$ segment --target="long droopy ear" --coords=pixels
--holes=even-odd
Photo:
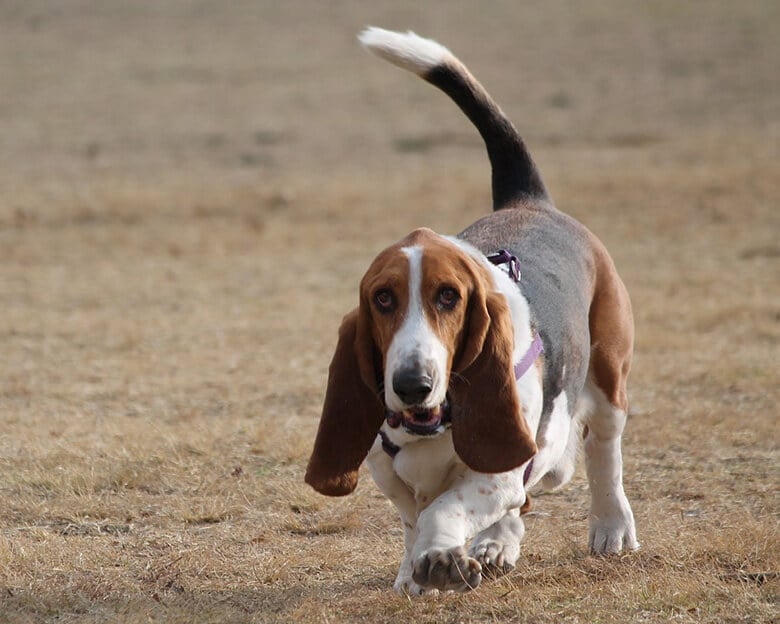
[[[450,383],[453,442],[456,451],[465,464],[477,472],[492,473],[505,472],[523,464],[536,454],[537,447],[529,427],[523,415],[517,394],[512,357],[514,332],[508,306],[504,297],[497,293],[477,292],[473,298],[464,344]]]
[[[384,408],[379,396],[373,362],[373,343],[365,318],[361,318],[360,308],[345,316],[339,331],[339,338],[329,371],[329,376],[323,410],[314,447],[306,472],[305,481],[320,493],[332,496],[341,496],[351,493],[357,485],[358,471],[376,437],[384,416]]]

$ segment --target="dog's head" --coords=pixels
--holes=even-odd
[[[326,495],[348,495],[357,485],[357,472],[375,439],[382,422],[388,415],[412,433],[423,435],[435,434],[443,428],[442,419],[451,418],[455,451],[470,468],[482,472],[502,472],[521,465],[536,453],[536,446],[521,411],[515,387],[512,357],[514,332],[505,297],[494,291],[488,270],[452,241],[421,228],[378,255],[361,281],[359,306],[344,318],[331,366],[323,413],[305,481]]]

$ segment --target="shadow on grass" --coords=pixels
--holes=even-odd
[[[338,580],[326,581],[304,579],[292,585],[271,584],[259,587],[218,590],[185,589],[175,584],[165,589],[148,592],[138,591],[122,597],[123,589],[101,588],[86,588],[82,591],[61,592],[55,587],[45,594],[24,589],[0,588],[0,621],[9,624],[20,622],[94,622],[119,621],[127,623],[161,621],[166,623],[304,621],[327,618],[329,613],[338,613],[341,607],[352,597],[359,595],[365,598],[368,592],[389,591],[392,579],[377,576],[372,578],[363,577],[347,583]]]

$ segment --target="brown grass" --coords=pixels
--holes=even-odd
[[[265,622],[269,621],[772,622],[778,619],[778,344],[780,340],[780,154],[779,17],[774,1],[628,4],[612,0],[522,6],[507,0],[478,10],[472,3],[138,2],[112,4],[86,0],[71,3],[5,2],[0,10],[0,336],[0,622]],[[365,474],[356,495],[343,500],[324,499],[302,485],[302,473],[315,431],[328,363],[340,316],[355,304],[358,279],[375,252],[420,224],[455,233],[489,206],[487,165],[481,144],[460,114],[434,90],[363,54],[353,36],[364,23],[416,30],[441,39],[467,61],[528,137],[559,206],[584,221],[607,243],[633,296],[638,333],[631,416],[624,443],[626,486],[636,514],[642,550],[622,557],[592,558],[586,554],[587,487],[581,470],[563,492],[537,498],[518,570],[467,595],[407,602],[390,590],[401,554],[401,532],[393,510]]]

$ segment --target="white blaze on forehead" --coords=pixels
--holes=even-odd
[[[401,248],[409,263],[408,304],[401,326],[391,341],[386,358],[385,383],[385,400],[388,408],[393,411],[401,411],[408,407],[393,390],[393,377],[401,368],[414,367],[429,375],[434,387],[422,407],[433,408],[443,403],[445,399],[449,373],[447,369],[448,356],[447,349],[433,330],[425,315],[423,295],[423,249],[420,245]]]
[[[424,315],[421,290],[422,284],[422,248],[417,245],[412,247],[405,247],[400,250],[407,256],[409,263],[409,282],[408,286],[409,292],[409,306],[407,310],[407,320],[410,315],[418,314]]]

